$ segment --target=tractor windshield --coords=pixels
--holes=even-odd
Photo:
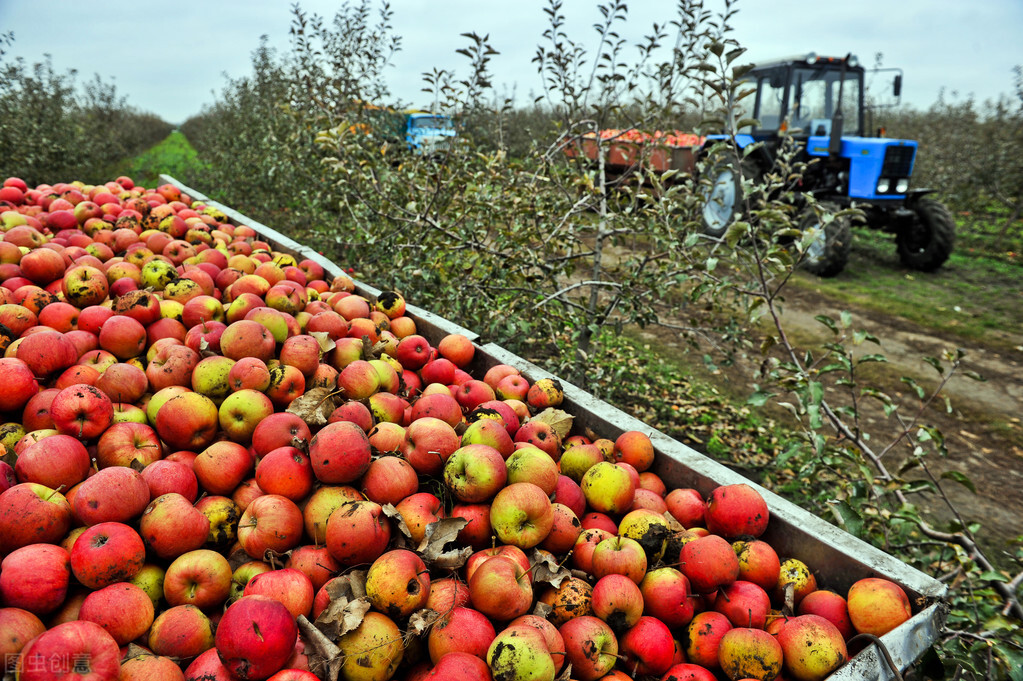
[[[839,70],[814,68],[794,68],[792,76],[792,97],[789,112],[789,129],[801,129],[804,134],[813,135],[829,134],[830,130],[830,121],[835,112],[839,96],[839,89],[842,75]],[[845,74],[845,80],[842,92],[842,102],[843,112],[849,120],[858,120],[859,111],[861,74],[855,70],[848,70]]]
[[[418,116],[413,119],[412,125],[417,128],[448,130],[452,128],[452,124],[451,119],[446,116]]]

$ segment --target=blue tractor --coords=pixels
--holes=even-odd
[[[950,255],[954,241],[954,220],[945,205],[929,195],[934,191],[910,186],[918,144],[914,141],[867,135],[864,77],[867,72],[851,54],[839,59],[810,55],[759,64],[742,77],[756,91],[739,103],[752,102],[736,119],[751,118],[758,122],[731,135],[708,136],[708,143],[733,140],[740,149],[762,142],[742,159],[720,160],[710,169],[703,218],[704,232],[720,239],[746,209],[741,177],[756,181],[772,170],[784,135],[792,138],[799,147],[797,159],[809,163],[792,190],[811,194],[828,213],[851,205],[862,210],[867,227],[893,234],[901,263],[910,268],[929,272],[940,268]],[[851,249],[851,224],[845,216],[822,221],[814,210],[804,209],[797,216],[799,229],[814,231],[801,265],[820,276],[835,276],[844,269]],[[898,98],[901,88],[901,74],[894,77],[892,93]]]

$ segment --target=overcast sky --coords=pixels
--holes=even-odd
[[[171,123],[180,123],[214,101],[229,77],[251,74],[250,57],[263,34],[279,49],[287,50],[291,0],[179,0],[157,4],[135,3],[120,5],[90,0],[0,0],[0,33],[14,31],[15,41],[4,60],[20,57],[33,64],[49,53],[57,70],[77,69],[80,83],[98,74],[138,109],[156,113]],[[978,102],[1014,94],[1013,66],[1023,63],[1023,0],[864,0],[808,3],[791,0],[738,0],[732,36],[748,49],[748,62],[808,52],[840,56],[852,51],[869,67],[877,53],[884,54],[884,66],[904,69],[903,103],[921,109],[931,106],[943,90],[947,98],[973,96]],[[526,104],[541,85],[532,58],[546,26],[546,0],[518,0],[496,3],[486,0],[391,0],[394,30],[404,43],[387,75],[392,91],[406,103],[424,107],[421,74],[433,68],[463,69],[468,61],[453,52],[467,44],[461,33],[488,34],[499,55],[493,58],[494,83],[502,93],[515,85],[519,104]],[[635,43],[655,21],[662,23],[675,15],[673,0],[632,0],[624,37]],[[589,41],[600,17],[594,0],[563,0],[571,37]],[[301,0],[305,11],[333,18],[341,0]],[[720,10],[720,0],[706,0],[707,8]]]

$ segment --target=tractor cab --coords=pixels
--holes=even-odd
[[[953,245],[954,223],[946,207],[927,195],[933,190],[910,187],[918,143],[866,134],[865,70],[854,56],[820,57],[813,53],[755,65],[741,79],[754,89],[752,94],[735,102],[734,121],[754,121],[725,134],[707,136],[708,144],[728,142],[740,150],[759,142],[751,153],[740,155],[741,162],[725,159],[710,167],[711,183],[705,188],[704,232],[720,238],[746,209],[741,178],[757,181],[773,170],[783,138],[795,140],[799,150],[797,160],[806,162],[806,169],[790,189],[813,196],[831,214],[851,205],[862,210],[866,226],[894,235],[901,262],[912,269],[935,271],[949,258]],[[821,221],[817,212],[799,205],[798,226],[821,233],[820,245],[803,262],[807,269],[823,276],[833,276],[845,268],[851,235],[847,218]],[[901,71],[893,81],[892,94],[898,98],[901,88]]]

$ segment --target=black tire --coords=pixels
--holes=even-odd
[[[821,277],[833,277],[843,271],[848,261],[851,248],[852,232],[849,218],[842,216],[837,216],[822,226],[820,217],[812,211],[807,211],[799,222],[799,230],[805,233],[812,229],[820,236],[807,246],[800,263],[802,268]],[[837,210],[836,206],[830,210]]]
[[[898,254],[903,265],[913,269],[929,272],[939,269],[949,257],[954,247],[955,233],[955,223],[949,210],[940,202],[933,198],[923,197],[916,201],[914,206],[915,218],[909,226],[899,231],[896,236],[896,243]]]
[[[704,202],[702,213],[703,233],[715,239],[721,239],[735,221],[737,215],[741,216],[746,213],[745,198],[742,186],[743,177],[758,183],[759,172],[754,162],[747,158],[741,165],[741,175],[735,171],[735,161],[722,161],[714,164],[706,175],[711,181],[710,185],[703,188],[702,195]]]

